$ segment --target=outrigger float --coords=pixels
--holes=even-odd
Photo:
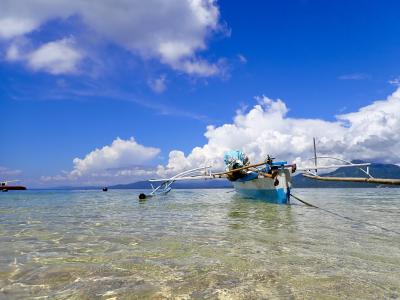
[[[188,170],[180,173],[170,178],[158,179],[150,179],[149,182],[161,182],[160,186],[154,187],[151,185],[153,191],[148,194],[141,193],[138,198],[142,200],[148,198],[167,194],[172,190],[171,186],[174,182],[184,180],[208,180],[221,178],[225,178],[232,182],[235,191],[243,197],[261,200],[268,202],[280,204],[290,204],[292,183],[291,180],[292,174],[299,171],[305,177],[316,180],[331,181],[376,183],[383,184],[400,185],[400,179],[391,179],[375,178],[370,174],[369,169],[370,163],[353,163],[339,158],[326,156],[317,156],[314,137],[314,157],[309,160],[314,160],[314,165],[309,167],[301,168],[297,168],[296,164],[288,164],[287,161],[274,161],[274,158],[269,156],[262,162],[254,164],[250,164],[248,157],[242,152],[237,150],[229,151],[224,155],[224,159],[226,170],[222,172],[212,172],[212,166],[202,167]],[[318,175],[318,170],[335,169],[349,167],[358,168],[367,175],[365,178],[351,177],[327,177]],[[340,164],[321,166],[318,165],[318,160],[325,159],[339,161]]]

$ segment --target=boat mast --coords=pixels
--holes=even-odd
[[[313,138],[314,154],[315,171],[317,174],[317,159],[316,144],[316,140],[314,136]]]

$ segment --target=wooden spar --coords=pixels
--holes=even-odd
[[[216,173],[212,173],[211,176],[221,178],[219,176],[231,174],[236,172],[253,168],[268,164],[266,163],[268,162],[263,162],[259,163],[253,164],[239,168],[229,171],[222,172]],[[292,165],[283,165],[286,167],[292,167]]]
[[[261,162],[263,163],[259,163],[253,164],[239,168],[229,171],[221,172],[217,173],[213,173],[210,175],[214,176],[218,176],[232,174],[232,173],[240,171],[249,169],[255,167],[261,166],[267,164],[266,162]]]
[[[318,169],[329,169],[336,168],[336,169],[344,167],[356,167],[369,166],[372,164],[370,163],[352,164],[351,162],[351,164],[335,165],[322,166],[318,166]],[[297,168],[298,171],[309,171],[314,169],[315,168],[314,166],[310,166],[310,167],[301,168]]]
[[[396,185],[400,185],[400,179],[394,179],[376,178],[372,178],[352,177],[326,177],[318,176],[307,174],[301,174],[304,176],[308,178],[323,181],[329,181],[350,182],[361,182],[370,183],[383,184]]]

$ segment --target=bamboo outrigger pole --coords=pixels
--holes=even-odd
[[[214,173],[210,174],[215,178],[221,178],[221,176],[231,174],[236,172],[253,168],[268,164],[266,163],[268,162],[264,162],[266,161],[254,164],[253,164],[235,169],[229,171]],[[293,165],[285,165],[285,167],[293,167]]]
[[[302,175],[308,178],[323,181],[327,181],[348,182],[359,182],[370,183],[383,184],[396,185],[400,185],[400,179],[396,179],[376,178],[372,178],[352,177],[325,177],[314,175],[306,174]]]
[[[239,168],[228,171],[216,173],[212,173],[212,176],[217,177],[219,176],[231,174],[240,171],[245,170],[256,167],[261,166],[267,164],[266,162],[261,162],[263,163],[259,163],[253,164]]]

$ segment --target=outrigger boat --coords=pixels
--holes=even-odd
[[[178,174],[170,178],[158,179],[150,179],[149,182],[163,182],[155,188],[151,184],[152,192],[148,194],[143,193],[139,195],[139,199],[144,199],[160,195],[165,195],[171,191],[171,186],[175,181],[186,180],[207,180],[221,178],[225,178],[231,181],[236,192],[244,197],[280,204],[290,204],[292,181],[291,183],[292,174],[300,171],[302,175],[310,179],[332,181],[362,182],[400,185],[400,179],[389,179],[375,178],[370,174],[369,169],[370,163],[354,163],[338,158],[326,156],[317,156],[314,138],[314,165],[309,167],[297,168],[296,164],[288,164],[287,161],[274,161],[274,158],[269,156],[262,162],[254,164],[250,164],[248,157],[242,152],[237,150],[229,151],[224,155],[224,159],[226,170],[222,172],[212,172],[211,166],[202,167],[188,170]],[[365,178],[326,177],[317,175],[318,170],[345,168],[346,167],[356,167],[366,174]],[[317,162],[322,159],[326,159],[340,161],[340,164],[322,166],[318,166]]]

